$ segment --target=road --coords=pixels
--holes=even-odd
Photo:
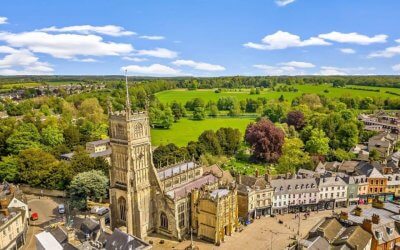
[[[61,199],[57,198],[41,197],[41,198],[34,196],[28,196],[28,205],[31,210],[31,213],[37,212],[39,217],[38,221],[30,221],[31,225],[29,227],[26,238],[26,243],[23,249],[26,250],[35,250],[36,246],[35,235],[43,231],[44,227],[48,225],[51,222],[62,218],[58,212],[58,204],[65,202]]]

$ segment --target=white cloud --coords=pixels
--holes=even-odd
[[[163,36],[154,36],[144,35],[139,37],[140,38],[150,40],[162,40],[166,38]]]
[[[143,56],[149,56],[161,58],[169,58],[167,59],[176,58],[178,54],[178,53],[174,51],[168,50],[170,49],[160,48],[155,48],[157,49],[149,50],[138,50],[136,53],[136,55]]]
[[[181,75],[180,71],[164,65],[158,64],[153,64],[149,66],[147,66],[131,65],[120,68],[124,71],[126,70],[130,73],[136,74],[149,76],[168,75],[172,76]]]
[[[400,71],[400,64],[397,64],[395,65],[392,66],[393,71]]]
[[[5,42],[14,47],[26,48],[36,53],[42,53],[50,55],[57,58],[72,59],[78,56],[117,56],[127,54],[133,51],[132,44],[109,42],[104,42],[102,37],[95,35],[64,34],[51,34],[43,32],[34,31],[32,32],[14,33],[0,32],[0,40]]]
[[[296,68],[288,66],[273,66],[261,64],[253,65],[254,68],[260,69],[267,75],[297,75],[304,74],[304,72],[300,72],[296,70]]]
[[[33,53],[25,49],[19,50],[14,49],[9,51],[7,55],[0,59],[0,74],[7,75],[11,75],[22,74],[26,75],[31,74],[48,74],[54,71],[50,64],[44,62],[40,62],[38,57],[36,57]]]
[[[296,61],[290,61],[292,62],[280,63],[280,65],[292,67],[299,68],[314,68],[315,66],[314,64],[306,62]]]
[[[282,31],[277,31],[276,33],[266,36],[262,39],[262,43],[257,43],[249,42],[243,45],[246,47],[261,50],[273,50],[284,49],[292,47],[318,46],[324,46],[331,45],[331,43],[327,42],[320,38],[316,37],[312,37],[308,39],[303,40],[297,35],[292,34],[288,32]]]
[[[343,48],[339,49],[342,53],[347,54],[354,54],[357,52],[353,49],[349,48]]]
[[[6,17],[4,17],[0,16],[0,24],[7,24],[7,22],[8,18]]]
[[[112,25],[99,26],[85,25],[76,25],[78,26],[74,26],[60,27],[60,28],[53,26],[46,28],[41,29],[38,31],[49,32],[59,32],[63,33],[68,32],[83,34],[96,34],[94,33],[117,37],[120,36],[126,36],[135,35],[136,33],[134,32],[125,30],[123,27]]]
[[[13,48],[8,46],[0,46],[0,53],[6,53],[6,54],[18,52],[16,51],[19,51]]]
[[[98,62],[98,60],[91,58],[86,58],[78,59],[80,58],[76,58],[72,59],[73,61],[82,62],[87,62],[89,63]]]
[[[323,66],[321,66],[320,71],[316,74],[319,75],[371,75],[371,71],[373,71],[376,69],[373,67],[351,67],[347,68],[343,67]]]
[[[378,57],[383,57],[388,58],[393,57],[397,55],[400,55],[400,45],[396,46],[394,46],[386,48],[385,50],[381,51],[374,52],[368,55],[370,56],[367,56],[371,58]],[[394,40],[398,43],[400,43],[400,39],[396,39],[398,40]]]
[[[146,58],[133,57],[126,56],[121,58],[124,60],[137,62],[141,62],[149,60]]]
[[[388,36],[384,34],[381,34],[370,37],[365,35],[359,34],[355,32],[349,33],[343,33],[334,31],[332,32],[318,35],[319,38],[336,42],[341,43],[350,43],[363,45],[367,45],[375,43],[385,43]]]
[[[281,6],[285,6],[294,2],[296,1],[294,0],[277,0],[275,1],[277,5],[283,7]]]
[[[177,66],[187,66],[193,68],[197,70],[208,71],[224,71],[225,69],[225,67],[218,65],[201,62],[197,62],[190,60],[177,60],[171,63]]]

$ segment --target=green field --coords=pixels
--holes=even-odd
[[[179,146],[184,146],[190,141],[196,141],[199,135],[205,130],[210,130],[208,129],[216,130],[222,127],[226,127],[239,128],[243,135],[247,125],[251,122],[255,120],[251,118],[211,118],[200,121],[189,120],[185,118],[176,123],[174,123],[170,129],[151,129],[152,142],[153,146],[164,145],[170,143],[174,143]]]
[[[239,101],[247,98],[251,98],[255,99],[259,97],[264,97],[268,99],[276,99],[283,95],[285,99],[290,100],[305,93],[309,93],[322,94],[331,97],[351,96],[356,97],[380,97],[385,98],[389,97],[394,98],[399,98],[399,97],[385,92],[389,91],[400,94],[400,89],[394,88],[373,87],[361,86],[346,86],[349,87],[353,87],[367,89],[380,89],[380,92],[376,92],[363,90],[356,90],[345,88],[335,88],[328,84],[322,85],[292,85],[300,91],[296,92],[280,92],[267,89],[263,90],[259,95],[249,95],[249,89],[243,89],[240,91],[230,91],[218,93],[215,93],[213,89],[190,91],[185,89],[170,90],[157,93],[156,95],[159,100],[164,103],[169,103],[173,101],[177,101],[182,103],[186,103],[189,100],[196,98],[200,98],[207,102],[211,100],[216,101],[221,97],[226,97],[231,96],[236,97]],[[326,90],[330,91],[327,93],[323,92]]]

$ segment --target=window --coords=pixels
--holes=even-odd
[[[163,228],[168,229],[168,219],[165,213],[163,211],[160,215],[160,226]]]
[[[119,214],[119,219],[122,221],[126,221],[126,201],[124,197],[120,197],[118,200]]]
[[[385,184],[384,183],[383,179],[382,181],[381,179],[381,185]]]
[[[137,123],[136,125],[135,123],[134,132],[134,136],[135,138],[139,138],[143,136],[143,125],[141,123]]]
[[[179,224],[179,228],[183,228],[185,225],[185,204],[180,204],[178,208],[178,216]]]

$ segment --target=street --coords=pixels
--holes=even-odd
[[[36,248],[35,235],[43,231],[43,228],[47,226],[51,222],[62,219],[62,216],[58,212],[58,208],[57,210],[58,205],[64,202],[61,198],[40,197],[40,199],[36,196],[28,195],[28,205],[31,210],[31,213],[38,212],[39,219],[35,221],[30,221],[30,225],[27,234],[26,239],[26,243],[23,248],[25,250],[35,250]]]

